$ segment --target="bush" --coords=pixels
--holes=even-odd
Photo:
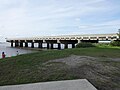
[[[76,46],[76,48],[85,48],[90,47],[94,47],[96,46],[91,43],[85,42],[81,42],[83,43],[78,43]]]
[[[110,43],[95,43],[94,45],[97,47],[109,47],[110,45]]]
[[[120,41],[114,41],[109,44],[112,46],[120,46]]]

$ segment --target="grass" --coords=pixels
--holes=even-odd
[[[120,58],[120,48],[113,48],[107,47],[109,48],[101,47],[94,47],[92,48],[77,48],[73,49],[57,50],[51,50],[35,52],[35,53],[21,55],[14,57],[2,59],[0,59],[0,84],[1,86],[6,85],[11,85],[27,83],[44,82],[48,81],[67,80],[77,79],[86,78],[95,86],[99,89],[97,90],[116,90],[120,89],[120,81],[119,83],[120,77],[120,62],[112,61],[111,61],[106,58]],[[47,61],[70,56],[71,55],[79,55],[96,57],[99,59],[95,62],[88,62],[81,66],[72,68],[67,65],[64,63],[60,63],[53,62],[45,64]],[[90,73],[90,76],[88,76],[88,73]]]

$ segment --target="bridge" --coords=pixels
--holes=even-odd
[[[45,48],[50,49],[54,49],[54,44],[57,44],[58,45],[57,49],[61,49],[61,44],[64,44],[64,48],[68,48],[68,44],[71,44],[73,49],[74,47],[75,49],[75,44],[82,42],[86,42],[97,43],[100,41],[115,41],[120,40],[118,34],[116,33],[112,34],[93,34],[77,35],[69,35],[53,36],[49,36],[35,37],[19,38],[9,38],[5,41],[8,42],[12,43],[11,44],[11,47],[28,47],[28,43],[31,43],[31,48],[34,48],[34,44],[37,43],[38,43],[38,48],[43,48],[43,43],[46,43],[47,45],[47,47]]]

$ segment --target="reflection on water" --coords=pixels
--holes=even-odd
[[[11,48],[9,43],[0,43],[0,59],[2,56],[2,52],[5,52],[6,56],[7,57],[16,56],[17,54],[17,50],[19,53],[20,54],[31,53],[33,51],[29,50],[26,50],[14,48]]]

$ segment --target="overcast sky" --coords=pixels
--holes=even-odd
[[[0,0],[0,39],[2,39],[6,37],[23,37],[38,36],[55,35],[82,34],[92,34],[97,33],[95,34],[106,33],[116,33],[120,27],[120,0]]]

